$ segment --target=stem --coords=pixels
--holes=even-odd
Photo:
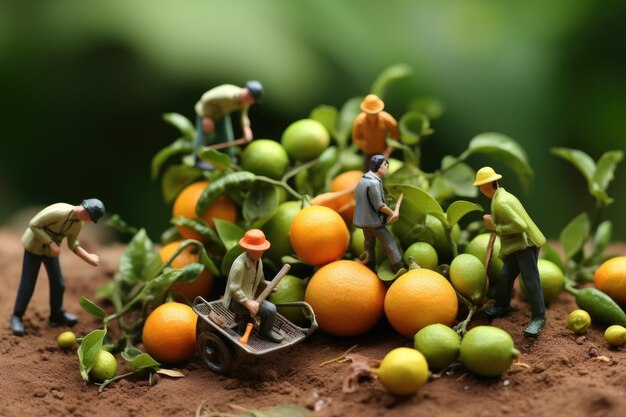
[[[448,243],[452,249],[453,257],[454,258],[458,256],[458,249],[457,245],[455,241],[454,242],[451,235],[452,231],[452,228],[445,227],[445,235],[448,242]]]
[[[103,392],[103,391],[107,385],[113,382],[124,378],[144,370],[142,369],[138,370],[135,370],[125,374],[116,376],[110,379],[106,380],[100,385],[99,389],[99,393]]]
[[[298,199],[302,199],[302,195],[301,195],[285,182],[272,179],[268,177],[264,176],[257,176],[256,175],[255,180],[268,183],[272,185],[283,187],[284,189]]]
[[[469,312],[465,320],[461,322],[456,326],[455,325],[455,329],[460,336],[464,336],[467,331],[467,327],[473,316],[477,310],[477,306],[473,305],[469,307]]]
[[[579,290],[574,287],[574,283],[570,282],[572,281],[567,280],[564,288],[565,290],[566,291],[575,296],[578,294]]]

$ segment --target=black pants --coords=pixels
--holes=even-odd
[[[58,257],[50,257],[43,255],[36,255],[26,250],[25,249],[24,254],[22,273],[13,315],[18,317],[22,317],[32,297],[40,268],[41,264],[43,263],[48,274],[50,290],[50,304],[51,318],[59,317],[63,311],[63,296],[65,288],[63,276],[61,271]]]
[[[277,312],[276,307],[273,303],[264,300],[259,307],[257,315],[260,319],[259,335],[267,335],[273,328]],[[237,331],[242,332],[245,330],[246,324],[252,322],[253,320],[248,309],[243,305],[233,300],[230,302],[229,309],[243,318],[238,323]]]
[[[541,317],[545,316],[545,303],[538,270],[537,264],[539,248],[533,246],[510,254],[504,258],[504,263],[496,289],[496,306],[503,307],[509,307],[512,296],[512,290],[515,279],[521,273],[522,279],[527,291],[533,317]]]

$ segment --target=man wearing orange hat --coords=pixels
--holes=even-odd
[[[243,335],[247,324],[253,321],[253,317],[258,315],[260,319],[259,335],[264,338],[275,343],[279,343],[283,340],[283,336],[272,329],[277,314],[275,305],[268,301],[263,301],[260,305],[255,299],[255,295],[262,280],[267,286],[269,282],[264,280],[263,264],[261,259],[264,252],[270,247],[270,243],[260,229],[249,229],[238,243],[246,251],[235,259],[230,270],[223,300],[223,305],[243,318],[238,322],[236,330]]]
[[[364,154],[364,172],[369,171],[369,165],[372,155],[381,154],[386,158],[388,158],[393,149],[387,145],[387,136],[397,140],[399,136],[398,132],[397,121],[388,113],[384,111],[384,102],[376,95],[370,94],[365,97],[360,106],[362,112],[356,118],[353,125],[352,135],[353,141]]]

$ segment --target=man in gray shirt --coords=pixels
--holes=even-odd
[[[366,264],[375,259],[375,247],[376,237],[380,240],[386,251],[392,271],[396,274],[404,265],[397,244],[390,232],[385,228],[386,224],[391,224],[398,220],[400,211],[390,209],[385,202],[382,180],[387,174],[389,166],[388,160],[382,155],[373,155],[370,161],[370,171],[364,174],[355,191],[355,197],[356,205],[353,220],[353,226],[364,230],[366,258],[362,262]]]

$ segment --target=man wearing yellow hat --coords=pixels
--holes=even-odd
[[[483,215],[485,226],[499,236],[501,241],[500,256],[504,262],[496,289],[495,305],[486,309],[485,313],[492,317],[500,317],[508,314],[514,281],[520,272],[528,293],[532,314],[532,319],[524,331],[525,335],[535,337],[539,335],[545,323],[545,303],[537,266],[539,248],[545,244],[546,239],[527,213],[518,199],[503,188],[496,182],[503,177],[490,167],[483,167],[477,172],[474,186],[478,186],[482,194],[491,199],[491,214]]]
[[[364,153],[364,172],[369,171],[369,165],[372,155],[381,154],[386,158],[388,158],[393,149],[387,145],[387,137],[398,139],[399,135],[398,133],[397,122],[390,114],[384,111],[384,102],[376,95],[370,94],[365,97],[360,106],[362,112],[356,118],[353,124],[352,136],[354,144]]]
[[[252,318],[258,315],[260,319],[259,336],[276,343],[280,343],[283,339],[282,335],[274,331],[273,327],[277,312],[274,304],[266,300],[259,304],[255,299],[256,292],[261,282],[269,284],[264,278],[263,265],[261,258],[263,254],[271,245],[262,231],[258,229],[249,229],[238,243],[246,251],[235,259],[230,269],[223,301],[224,306],[244,318],[237,323],[237,331],[243,334],[248,322],[252,322]]]

